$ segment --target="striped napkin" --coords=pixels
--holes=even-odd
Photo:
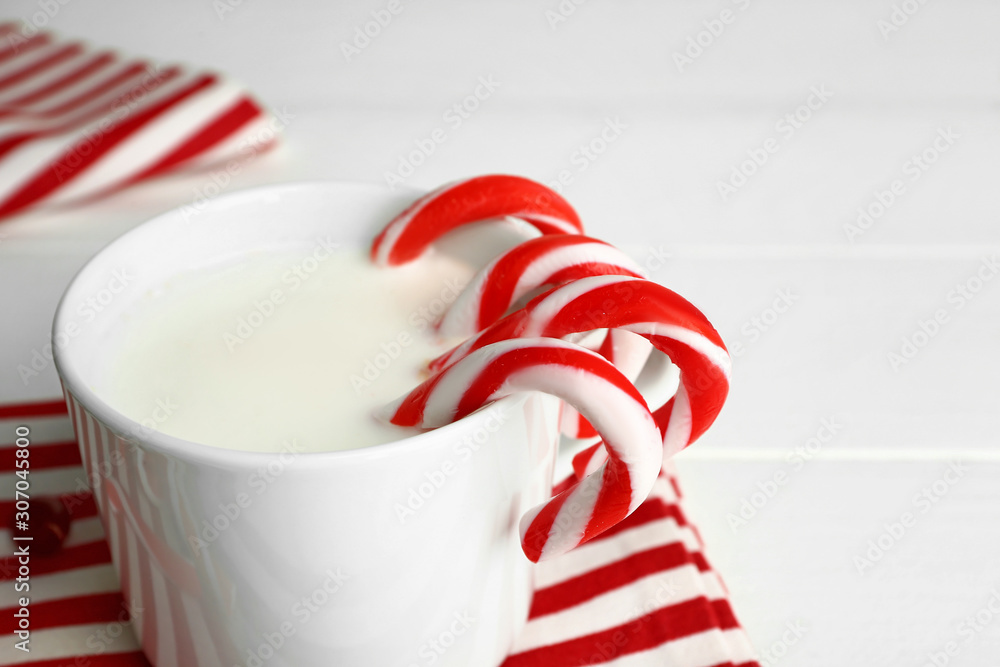
[[[672,473],[661,476],[648,500],[628,519],[594,540],[561,557],[536,565],[536,589],[529,622],[503,667],[567,667],[581,665],[605,665],[617,667],[756,667],[753,649],[736,620],[719,577],[706,560],[697,530],[685,519],[676,478]],[[81,463],[72,425],[62,399],[41,403],[0,406],[0,610],[0,664],[20,664],[38,667],[145,667],[150,664],[141,652],[111,562],[111,555]],[[15,649],[19,594],[13,589],[20,572],[12,535],[15,508],[16,432],[22,425],[30,432],[30,496],[58,497],[72,517],[68,538],[58,554],[30,558],[30,654]],[[178,649],[161,642],[160,651],[172,652]]]
[[[180,169],[198,169],[234,160],[243,160],[268,149],[275,141],[275,120],[258,105],[242,87],[214,73],[195,71],[176,66],[160,67],[143,60],[124,58],[113,51],[93,49],[80,42],[60,40],[51,34],[28,29],[14,22],[0,24],[0,220],[37,205],[57,206],[91,199],[151,177]]]

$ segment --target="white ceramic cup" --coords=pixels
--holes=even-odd
[[[457,665],[481,667],[500,664],[526,618],[532,590],[531,566],[520,550],[517,527],[521,513],[548,498],[558,437],[558,400],[536,393],[516,395],[443,428],[384,445],[325,453],[255,453],[215,448],[165,435],[119,414],[94,393],[119,344],[123,322],[139,296],[176,276],[258,251],[308,249],[323,235],[345,245],[366,246],[380,227],[420,193],[396,192],[369,185],[317,183],[275,186],[241,192],[163,214],[110,243],[79,272],[61,300],[54,323],[55,359],[136,634],[151,662],[159,667]],[[418,508],[401,517],[399,506]]]

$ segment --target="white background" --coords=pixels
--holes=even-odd
[[[241,172],[226,189],[304,178],[379,181],[437,127],[448,137],[404,182],[423,188],[478,173],[508,172],[552,183],[564,169],[573,179],[561,191],[578,208],[590,233],[621,246],[643,262],[669,255],[652,277],[691,299],[710,317],[736,355],[732,397],[714,429],[678,460],[691,511],[732,591],[736,611],[760,650],[780,641],[786,624],[800,622],[808,630],[777,665],[923,665],[954,640],[950,665],[996,665],[1000,655],[1000,619],[986,608],[1000,579],[1000,459],[996,448],[1000,392],[1000,279],[988,280],[959,308],[954,292],[1000,251],[1000,5],[989,2],[896,2],[914,12],[889,32],[895,4],[887,0],[814,3],[768,0],[666,3],[631,1],[465,3],[413,0],[360,51],[347,58],[342,49],[387,1],[345,3],[186,0],[167,3],[69,0],[48,23],[64,35],[154,58],[224,71],[247,85],[263,104],[288,118],[282,147]],[[51,315],[66,281],[96,249],[155,213],[195,199],[209,175],[166,178],[71,212],[29,214],[0,225],[0,402],[59,394],[52,368],[24,385],[15,370],[45,344]],[[906,189],[864,233],[850,240],[844,229],[897,178]],[[877,562],[860,572],[855,559],[906,511],[917,519]],[[779,147],[736,192],[723,199],[717,186],[770,139]],[[746,524],[734,527],[731,515],[778,471],[787,479]],[[444,114],[474,92],[482,77],[499,85],[458,128]],[[625,127],[584,170],[578,150],[600,135],[609,119]],[[819,433],[824,417],[840,426],[802,467],[786,459]],[[932,147],[940,131],[955,138],[914,181],[907,162]],[[928,508],[914,497],[943,478],[956,459],[964,473]],[[827,100],[799,113],[808,119],[790,134],[781,120],[807,102],[817,89]],[[31,1],[5,0],[5,15],[30,21],[41,6]],[[916,355],[894,369],[888,353],[901,354],[904,337],[923,344]],[[921,336],[920,324],[942,308],[948,319],[932,336]],[[726,9],[732,21],[710,40],[705,26]],[[704,48],[680,68],[676,60],[700,34]],[[792,295],[785,313],[768,312],[780,291]],[[966,632],[962,620],[983,610],[981,631]]]

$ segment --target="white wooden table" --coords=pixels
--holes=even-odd
[[[582,214],[590,232],[628,250],[662,282],[691,299],[714,321],[736,357],[732,398],[714,429],[678,459],[692,513],[732,591],[735,608],[768,665],[996,665],[1000,655],[1000,353],[1000,186],[1000,6],[983,0],[944,3],[891,0],[822,3],[745,1],[448,3],[441,0],[351,3],[179,0],[170,3],[66,2],[49,18],[35,0],[7,0],[3,12],[131,53],[220,69],[246,82],[284,120],[284,146],[234,177],[225,191],[271,182],[308,179],[391,180],[425,188],[474,173],[509,172],[556,184]],[[157,212],[194,200],[211,174],[168,178],[71,212],[29,214],[0,226],[0,401],[59,394],[51,363],[23,383],[15,369],[43,350],[56,301],[69,278],[99,247]],[[439,128],[444,139],[410,173],[404,161]],[[386,22],[367,43],[356,35],[376,16]]]

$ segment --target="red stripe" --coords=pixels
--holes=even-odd
[[[60,398],[47,401],[29,403],[0,405],[0,419],[7,419],[24,418],[46,416],[65,416],[68,412],[65,400]]]
[[[12,46],[0,51],[0,63],[31,50],[41,47],[48,44],[52,41],[50,35],[46,34],[41,34],[25,39],[19,44],[12,44]],[[6,38],[10,42],[16,41],[13,38]],[[16,39],[22,39],[20,36]]]
[[[75,441],[57,443],[33,444],[28,449],[30,455],[28,459],[31,471],[62,467],[81,465],[79,446]],[[0,448],[0,473],[16,470],[16,453],[19,449],[15,447]]]
[[[687,520],[679,506],[666,502],[659,498],[648,498],[635,512],[625,519],[596,537],[592,541],[597,541],[611,538],[625,531],[651,522],[672,517],[679,526],[687,526]]]
[[[20,70],[0,79],[0,90],[10,87],[42,72],[47,69],[58,64],[83,52],[83,48],[81,44],[76,43],[66,45],[52,54]]]
[[[111,562],[110,553],[106,542],[102,540],[86,543],[64,548],[56,554],[49,556],[30,556],[30,546],[29,551],[30,561],[29,565],[31,574],[33,576],[92,566]],[[12,580],[19,564],[17,556],[12,555],[0,558],[0,580]]]
[[[52,118],[70,111],[78,110],[101,96],[122,86],[132,79],[148,71],[150,66],[145,62],[137,62],[124,69],[112,77],[90,89],[82,92],[77,96],[55,107],[51,107],[38,112],[39,117]],[[97,106],[97,111],[106,111],[110,109],[120,100],[142,86],[142,82],[136,82],[123,91],[112,96],[108,102]],[[147,91],[153,89],[174,78],[180,74],[180,68],[171,68],[160,73],[147,84]],[[88,113],[95,111],[91,109]]]
[[[512,215],[527,220],[544,233],[564,234],[565,230],[538,220],[532,214],[546,215],[564,221],[573,228],[582,232],[582,224],[576,212],[561,195],[541,184],[521,177],[495,174],[476,177],[443,187],[417,200],[392,221],[376,238],[372,246],[373,258],[378,255],[381,245],[386,242],[386,234],[400,218],[410,215],[416,208],[420,209],[404,227],[388,252],[388,264],[394,265],[406,263],[415,259],[440,236],[457,227],[470,223]]]
[[[152,667],[141,651],[129,651],[120,653],[105,653],[72,657],[56,658],[47,660],[24,663],[25,667]]]
[[[9,107],[26,106],[41,100],[77,83],[116,60],[114,54],[109,51],[95,55],[91,60],[64,76],[35,91],[6,102],[2,106]]]
[[[40,174],[24,185],[0,205],[0,216],[10,214],[28,206],[79,175],[103,156],[144,126],[172,107],[214,84],[217,78],[213,75],[203,75],[192,83],[166,98],[120,123],[105,133],[89,142],[90,151],[84,156],[80,155],[75,147],[71,148]]]
[[[502,667],[571,667],[603,663],[619,657],[659,647],[670,641],[716,628],[726,629],[738,626],[730,613],[726,614],[728,607],[717,609],[716,601],[709,601],[705,597],[691,600],[662,608],[629,622],[596,633],[512,655],[503,663]]]
[[[530,619],[558,612],[583,603],[595,597],[625,586],[652,574],[677,568],[686,565],[697,565],[681,542],[676,542],[643,551],[551,586],[535,590],[530,615]],[[706,571],[699,567],[699,571]]]
[[[547,502],[529,524],[522,539],[522,548],[528,558],[533,562],[538,562],[548,541],[555,521],[562,506],[571,494],[564,492]]]
[[[584,543],[599,535],[628,516],[630,506],[633,500],[632,490],[633,486],[627,465],[617,458],[609,458],[604,467],[601,485],[598,496],[594,504],[593,512],[584,530],[579,543]]]
[[[262,115],[261,109],[249,98],[243,97],[227,110],[223,111],[221,115],[151,166],[129,179],[130,183],[165,172],[202,153],[223,140],[254,119]]]
[[[31,629],[36,630],[81,624],[128,622],[129,616],[121,593],[117,591],[66,598],[42,602],[32,601],[29,608]],[[17,627],[17,619],[12,616],[16,608],[0,609],[0,632],[11,635]]]
[[[515,290],[518,286],[518,279],[522,277],[529,267],[544,259],[547,255],[559,249],[569,246],[590,243],[599,243],[606,246],[603,242],[581,235],[556,234],[532,239],[518,245],[497,259],[484,283],[479,301],[478,320],[475,324],[477,331],[486,327],[502,317],[515,298]],[[528,286],[528,291],[547,282],[546,281]]]

